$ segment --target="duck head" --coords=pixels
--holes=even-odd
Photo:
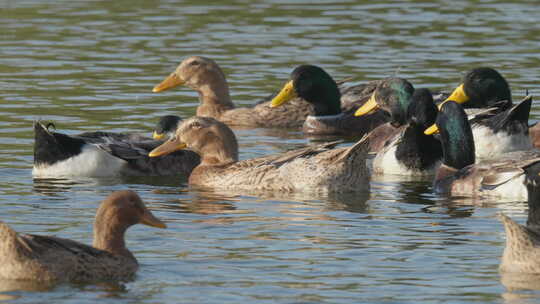
[[[201,164],[225,164],[238,161],[238,146],[236,138],[231,129],[223,123],[215,119],[208,117],[200,117],[196,116],[185,120],[181,123],[177,130],[174,138],[170,139],[150,152],[148,157],[155,157],[165,155],[179,150],[188,148],[194,151],[200,155],[202,159]]]
[[[94,238],[93,247],[107,251],[116,254],[131,256],[130,252],[125,248],[124,237],[125,231],[131,226],[137,224],[142,224],[159,228],[166,228],[166,224],[155,217],[149,209],[148,210],[140,197],[133,191],[116,191],[109,195],[100,205],[97,211],[94,224]]]
[[[420,128],[424,129],[434,124],[438,113],[438,110],[434,103],[433,99],[433,95],[429,89],[422,88],[420,89],[416,89],[413,94],[412,101],[408,108],[407,113],[407,117],[409,124],[413,124],[420,127]]]
[[[512,99],[510,89],[508,84],[504,77],[496,70],[488,67],[480,67],[468,71],[463,78],[463,82],[456,88],[448,98],[439,105],[440,109],[444,103],[450,100],[460,104],[465,108],[476,108],[497,107],[504,111],[512,105]],[[436,126],[432,125],[430,128],[426,129],[425,134],[431,134],[437,132]]]
[[[216,62],[209,58],[198,56],[192,56],[183,60],[174,72],[173,72],[160,83],[153,88],[152,92],[161,92],[177,86],[184,85],[188,86],[198,91],[202,87],[209,84],[226,83],[225,75]]]
[[[496,70],[488,67],[480,67],[468,71],[463,78],[463,82],[457,87],[447,99],[448,100],[452,100],[463,105],[466,108],[481,108],[495,106],[498,102],[505,101],[511,104],[512,101],[510,89],[508,84],[504,77]]]
[[[153,134],[153,138],[157,140],[162,140],[172,138],[177,130],[178,126],[182,120],[179,116],[173,115],[165,115],[160,118],[154,130]]]
[[[271,107],[277,107],[295,98],[300,97],[313,105],[316,116],[336,115],[341,113],[341,105],[340,101],[341,95],[338,87],[336,83],[329,74],[325,72],[322,68],[312,65],[300,65],[293,70],[291,74],[290,79],[276,96],[271,100]]]
[[[380,109],[390,116],[390,122],[394,127],[398,127],[408,123],[409,107],[413,101],[414,87],[407,80],[400,78],[389,78],[379,84],[367,102],[355,112],[355,116],[361,116],[369,114],[378,109]]]

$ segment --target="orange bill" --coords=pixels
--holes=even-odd
[[[141,217],[140,222],[142,224],[163,229],[167,227],[166,224],[154,216],[150,210],[146,209]]]
[[[186,144],[176,139],[172,139],[174,140],[169,140],[159,146],[151,151],[148,155],[150,157],[156,157],[169,154],[176,151],[181,150],[186,148],[187,146]]]
[[[161,92],[174,87],[184,84],[186,82],[181,79],[174,73],[172,73],[160,83],[153,88],[152,92],[157,93],[157,92]]]

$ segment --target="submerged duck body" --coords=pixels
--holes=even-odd
[[[538,175],[540,171],[540,165],[537,164],[526,169],[526,184],[528,192],[528,218],[525,226],[520,225],[504,214],[499,215],[504,226],[506,234],[506,245],[501,260],[499,268],[501,272],[517,273],[540,274],[540,176]]]
[[[200,158],[196,153],[186,150],[175,153],[163,158],[150,158],[146,155],[163,142],[135,134],[126,134],[107,132],[88,132],[73,136],[56,132],[49,131],[48,127],[37,121],[34,125],[35,140],[34,145],[34,163],[32,175],[37,178],[62,177],[90,177],[128,175],[144,175],[155,176],[179,174],[187,177],[195,166],[199,164]]]
[[[369,100],[364,106],[357,110],[356,115],[362,116],[371,112],[376,109],[380,109],[389,115],[391,127],[395,129],[393,133],[389,133],[385,143],[377,153],[373,162],[373,174],[388,174],[414,176],[426,176],[434,174],[435,170],[440,164],[442,156],[442,149],[439,141],[432,136],[424,134],[424,130],[434,122],[437,114],[437,109],[433,101],[432,94],[428,89],[415,89],[407,80],[399,78],[390,78],[381,82]],[[369,134],[370,138],[381,135],[375,131]],[[374,138],[375,142],[381,138]]]
[[[476,149],[476,157],[480,159],[490,159],[502,156],[507,152],[532,149],[532,145],[529,135],[528,121],[530,109],[530,102],[526,103],[522,102],[520,107],[514,108],[509,86],[503,75],[491,68],[483,67],[471,70],[463,77],[463,83],[458,86],[447,99],[457,102],[465,108],[492,108],[491,114],[480,116],[475,121],[471,122]],[[426,131],[427,135],[435,132],[437,127],[433,126]]]
[[[131,278],[138,268],[137,261],[131,252],[125,247],[124,238],[124,233],[131,226],[138,223],[165,229],[165,224],[155,217],[146,207],[138,195],[132,191],[116,191],[104,200],[97,211],[94,226],[94,236],[93,247],[72,240],[49,236],[45,236],[17,233],[4,223],[0,222],[0,278],[14,280],[48,281],[59,282],[71,282],[113,280],[123,280]]]
[[[238,161],[238,146],[233,132],[224,124],[212,118],[204,117],[194,117],[184,121],[178,129],[176,138],[168,141],[151,152],[149,156],[158,156],[188,147],[201,155],[201,164],[194,169],[189,179],[190,185],[233,190],[264,190],[297,191],[333,192],[350,191],[365,191],[369,189],[369,176],[365,163],[367,151],[367,141],[361,141],[348,148],[333,148],[337,143],[329,143],[287,152],[279,155],[274,155],[242,161]]]
[[[485,160],[475,163],[475,146],[470,125],[462,107],[453,101],[448,101],[441,108],[436,121],[437,126],[440,131],[440,137],[443,149],[443,165],[438,169],[434,184],[434,191],[441,193],[447,193],[455,195],[480,196],[494,196],[527,200],[527,190],[524,184],[525,174],[527,168],[540,162],[540,150],[516,151],[507,153],[497,159]]]

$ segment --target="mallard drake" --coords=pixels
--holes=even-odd
[[[512,107],[512,99],[508,83],[502,75],[492,68],[483,67],[474,69],[465,74],[463,79],[463,83],[459,85],[445,101],[452,100],[460,104],[466,108],[496,108],[492,115],[486,115],[476,120],[473,126],[473,135],[475,140],[476,152],[476,156],[480,159],[487,159],[499,157],[510,151],[529,150],[532,146],[528,131],[528,121],[530,109],[530,103],[525,104],[516,111],[509,112],[510,107]],[[432,134],[436,132],[436,126],[434,125],[426,130],[426,134]],[[493,120],[493,116],[505,111],[513,114],[506,116],[502,115]]]
[[[191,172],[200,162],[199,156],[192,151],[187,150],[178,152],[162,158],[148,158],[148,152],[160,145],[163,142],[136,134],[127,134],[107,132],[89,132],[76,135],[70,135],[49,131],[50,124],[46,126],[37,121],[34,125],[34,164],[32,173],[35,178],[64,177],[89,177],[127,175],[143,175],[158,176],[178,174],[187,178]],[[154,132],[154,136],[158,136],[172,126],[169,118],[160,121]]]
[[[195,168],[189,178],[189,183],[192,185],[230,190],[258,190],[303,191],[330,192],[353,191],[365,191],[369,189],[369,176],[365,163],[367,143],[364,139],[349,148],[333,148],[338,142],[327,143],[288,152],[278,155],[274,155],[241,161],[238,161],[238,145],[234,134],[228,126],[221,122],[209,117],[193,117],[183,121],[178,129],[175,137],[150,152],[149,157],[159,156],[189,147],[201,156],[201,164]]]
[[[225,75],[216,62],[209,58],[198,56],[192,56],[183,60],[174,72],[153,88],[153,92],[161,92],[180,85],[185,85],[193,89],[199,93],[200,104],[196,112],[197,116],[211,117],[230,125],[234,125],[259,127],[277,127],[294,128],[302,126],[304,121],[307,116],[313,113],[313,109],[311,105],[303,100],[297,99],[287,107],[276,109],[270,107],[270,102],[264,102],[248,108],[236,108],[231,99],[229,92],[229,87]]]
[[[138,268],[137,260],[126,247],[124,241],[124,233],[131,226],[139,223],[160,228],[166,228],[165,224],[154,216],[151,211],[147,209],[138,195],[132,191],[117,191],[108,196],[101,204],[97,211],[94,226],[94,234],[93,247],[72,240],[49,236],[22,234],[17,233],[4,223],[0,222],[0,278],[15,280],[50,281],[61,282],[115,280],[122,280],[131,278]]]
[[[367,100],[374,88],[372,84],[356,86],[348,89],[348,95],[353,95],[357,98],[354,103],[350,101],[350,96],[347,97],[349,110],[342,111],[341,98],[341,94],[338,86],[331,76],[318,66],[310,65],[300,65],[293,70],[289,80],[271,102],[271,107],[278,107],[286,103],[299,97],[311,104],[314,109],[314,113],[306,117],[303,127],[303,133],[317,135],[352,135],[361,136],[372,130],[379,125],[387,121],[386,115],[380,111],[375,111],[362,118],[356,118],[354,115],[356,108],[361,105]],[[355,105],[353,108],[351,104]]]
[[[527,200],[527,193],[524,183],[524,173],[526,168],[540,161],[540,151],[534,150],[509,152],[496,159],[481,161],[475,164],[475,146],[471,128],[463,108],[458,104],[452,101],[447,101],[441,108],[436,120],[436,124],[440,133],[440,138],[443,149],[443,163],[437,171],[434,183],[435,192],[474,196],[482,195],[503,197]],[[519,111],[519,107],[531,100],[527,99],[506,111]],[[506,115],[504,112],[497,115]]]
[[[377,154],[373,162],[373,172],[377,174],[392,174],[416,176],[432,175],[440,164],[442,157],[442,149],[439,141],[431,135],[425,135],[424,130],[436,121],[437,109],[433,101],[432,94],[428,89],[415,89],[407,80],[399,78],[390,78],[385,81],[381,82],[369,100],[364,105],[356,111],[355,115],[362,116],[380,108],[390,116],[390,123],[395,130],[384,146]],[[381,135],[377,134],[378,138],[373,139],[380,140]],[[373,135],[369,134],[370,140]]]
[[[540,274],[540,183],[540,178],[538,174],[540,171],[540,165],[536,164],[525,169],[526,173],[526,185],[528,192],[528,218],[525,226],[520,225],[505,215],[501,213],[500,218],[504,226],[506,234],[506,246],[503,253],[500,266],[501,272],[528,273],[533,273]]]

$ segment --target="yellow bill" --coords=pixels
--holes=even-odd
[[[277,107],[297,97],[297,95],[294,89],[293,83],[292,79],[285,84],[285,85],[278,94],[278,95],[273,98],[271,102],[271,107]]]
[[[470,99],[465,92],[463,87],[463,83],[457,87],[447,99],[438,105],[438,109],[440,110],[445,103],[450,100],[454,101],[460,104],[466,103],[466,102],[470,100]],[[438,133],[438,129],[436,125],[434,124],[424,131],[424,134],[428,135],[432,135],[433,134]]]
[[[374,111],[379,108],[379,106],[376,101],[375,95],[375,91],[371,96],[370,99],[355,112],[354,116],[361,116],[366,115]]]
[[[443,104],[450,100],[452,100],[460,104],[466,103],[466,102],[470,100],[470,99],[465,92],[463,87],[463,83],[456,88],[446,100],[439,104],[438,108],[441,109]]]
[[[438,131],[439,131],[437,126],[435,125],[437,124],[433,124],[433,125],[426,129],[424,132],[425,135],[430,135],[438,133]]]
[[[151,151],[148,155],[150,157],[156,157],[169,154],[173,152],[187,148],[187,146],[185,143],[178,141],[180,140],[174,139],[176,140],[169,140],[159,146]]]
[[[154,138],[152,139],[159,140],[160,140],[164,139],[165,135],[166,134],[161,133],[161,134],[155,131],[154,130],[152,137]]]
[[[161,229],[167,228],[166,224],[154,216],[150,210],[146,209],[140,219],[140,223],[146,225],[159,228],[163,228]]]
[[[184,84],[186,82],[181,79],[174,73],[172,73],[160,83],[153,88],[152,92],[157,93],[157,92],[161,92],[174,87]]]

